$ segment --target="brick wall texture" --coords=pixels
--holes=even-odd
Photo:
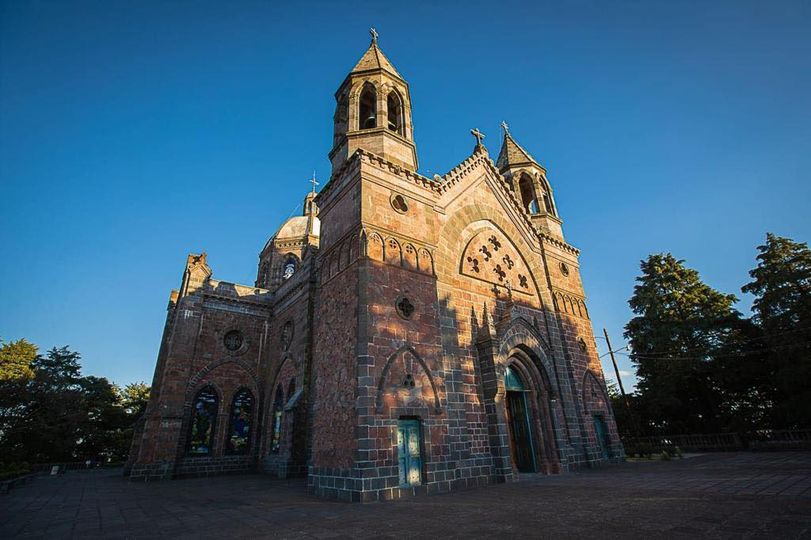
[[[373,41],[359,66],[348,75],[336,97],[338,106],[351,109],[336,126],[333,174],[318,196],[307,195],[304,215],[287,224],[261,250],[255,287],[214,280],[205,254],[189,255],[180,288],[171,294],[149,405],[135,437],[127,469],[131,479],[155,479],[258,470],[277,476],[307,476],[310,492],[349,501],[383,500],[515,480],[519,472],[556,474],[623,458],[589,317],[579,270],[579,251],[565,241],[545,169],[517,144],[505,126],[502,152],[495,163],[478,140],[471,155],[446,175],[429,179],[416,173],[411,158],[411,105],[407,86]],[[378,118],[388,118],[387,129],[361,127],[356,119],[360,87],[375,87]],[[398,131],[382,96],[396,90],[407,129]],[[254,399],[250,408],[237,410],[234,396],[247,390]],[[290,261],[296,262],[291,275],[284,275]]]

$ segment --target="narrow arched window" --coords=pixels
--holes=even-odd
[[[250,446],[250,439],[254,398],[252,393],[247,389],[243,388],[234,395],[231,406],[228,437],[227,441],[226,448],[228,454],[246,454]]]
[[[402,106],[402,102],[397,92],[393,90],[388,94],[387,101],[388,129],[403,135]]]
[[[274,402],[272,416],[271,418],[272,424],[271,445],[270,452],[276,454],[280,452],[281,439],[282,419],[284,403],[284,398],[281,384],[279,384],[277,390]]]
[[[531,178],[527,174],[522,174],[519,181],[519,187],[522,203],[527,212],[533,214],[537,214],[539,210],[533,187]]]
[[[544,185],[545,181],[542,177],[541,179],[542,185],[541,187],[542,191],[542,199],[544,207],[547,213],[552,215],[556,215],[553,207],[552,202],[551,196],[548,189],[546,185]]]
[[[283,279],[287,280],[295,273],[297,265],[297,261],[295,257],[289,256],[286,260],[283,267]]]
[[[212,443],[215,430],[219,399],[217,394],[213,387],[207,386],[198,391],[194,399],[190,424],[189,443],[189,454],[194,455],[211,455],[213,448]]]
[[[334,117],[334,143],[337,144],[338,140],[346,133],[348,121],[348,97],[345,92],[338,100]]]
[[[369,129],[377,127],[377,104],[376,89],[372,84],[366,83],[363,88],[360,95],[359,110],[359,125],[360,129]]]

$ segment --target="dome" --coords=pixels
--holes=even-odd
[[[274,236],[276,239],[287,238],[294,238],[306,236],[308,235],[308,223],[310,218],[307,216],[294,216],[296,217],[289,218],[280,228]],[[317,217],[313,217],[312,236],[319,236],[320,230],[320,221]]]

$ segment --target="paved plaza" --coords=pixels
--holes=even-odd
[[[811,538],[811,453],[805,452],[708,454],[677,461],[632,463],[554,476],[524,476],[520,482],[452,493],[363,505],[320,500],[307,495],[303,480],[275,480],[263,475],[234,476],[134,484],[120,477],[120,470],[73,472],[57,477],[40,477],[0,497],[0,538],[272,538],[545,537],[572,538],[666,537],[761,538]]]

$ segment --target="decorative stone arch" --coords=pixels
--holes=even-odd
[[[593,411],[589,410],[588,411],[589,405],[592,401],[591,397],[587,395],[587,390],[593,385],[598,389],[607,407],[610,407],[610,398],[607,392],[605,382],[590,369],[586,369],[583,376],[581,387],[582,400],[587,409],[588,413]]]
[[[385,248],[383,238],[378,232],[373,232],[368,235],[366,245],[366,256],[373,260],[379,261],[381,262],[385,260]]]
[[[396,238],[389,236],[391,237],[386,238],[384,245],[384,259],[386,263],[398,266],[402,266],[402,249],[399,242]]]
[[[542,352],[540,353],[539,358],[550,359],[553,357],[553,351],[550,345],[531,322],[520,316],[512,319],[509,326],[503,331],[499,353],[502,358],[510,349],[522,346]],[[554,373],[551,364],[544,367]],[[545,364],[550,363],[546,360]]]
[[[339,271],[345,269],[350,263],[350,246],[352,242],[352,237],[347,238],[349,239],[344,240],[339,248],[340,252],[339,259]]]
[[[511,357],[518,351],[536,367],[533,373],[532,382],[548,390],[550,399],[557,399],[558,391],[557,386],[553,384],[555,369],[552,363],[552,350],[546,342],[530,324],[522,319],[517,319],[512,323],[504,334],[499,347],[498,362],[502,369],[498,376],[503,375],[503,369]]]
[[[402,250],[402,256],[403,266],[408,269],[413,270],[418,270],[418,261],[417,250],[414,245],[410,243],[406,243]]]
[[[213,361],[205,366],[189,379],[187,384],[184,405],[189,406],[197,387],[201,385],[201,382],[216,384],[216,381],[205,381],[205,377],[216,368],[226,364],[232,364],[242,369],[249,376],[252,386],[252,391],[256,394],[259,387],[258,377],[254,369],[248,364],[241,359],[233,358],[225,358]],[[222,392],[222,388],[218,388],[218,391]]]
[[[589,451],[590,459],[600,460],[611,459],[621,456],[623,452],[618,432],[611,408],[610,398],[603,378],[590,369],[585,369],[581,383],[581,399],[585,415],[590,419],[586,423],[586,432],[589,439]],[[603,424],[602,430],[597,429],[598,422]]]
[[[440,415],[442,411],[436,384],[433,375],[425,362],[412,346],[407,344],[400,347],[388,357],[377,386],[376,403],[376,412],[381,412],[383,408],[383,397],[387,378],[392,365],[401,354],[408,352],[417,362],[422,369],[429,381],[433,397],[433,412]]]
[[[541,263],[540,253],[535,256],[525,257],[526,246],[533,247],[538,246],[538,239],[531,236],[535,233],[527,226],[527,230],[523,231],[506,216],[503,208],[497,209],[492,206],[482,203],[477,203],[464,206],[454,211],[452,215],[440,230],[438,246],[435,252],[434,259],[434,272],[439,278],[453,279],[458,273],[458,263],[464,251],[463,247],[476,232],[468,231],[470,226],[478,222],[487,222],[512,242],[524,260],[538,296],[538,300],[542,308],[549,301],[544,299],[543,287],[539,285],[539,280],[545,276],[546,272]],[[455,248],[460,239],[465,238],[459,251]]]
[[[268,387],[271,392],[271,398],[278,383],[283,383],[283,392],[286,392],[286,388],[287,381],[280,381],[279,377],[285,365],[289,362],[293,365],[296,379],[299,377],[299,366],[298,366],[294,356],[291,352],[286,351],[282,354],[278,364],[271,374],[270,378],[268,380]]]
[[[419,271],[431,275],[435,275],[434,260],[431,254],[428,250],[424,248],[419,248],[418,253],[417,262]]]
[[[366,237],[364,229],[359,232],[351,234],[348,239],[348,264],[352,263],[359,257],[359,253],[364,253]]]

